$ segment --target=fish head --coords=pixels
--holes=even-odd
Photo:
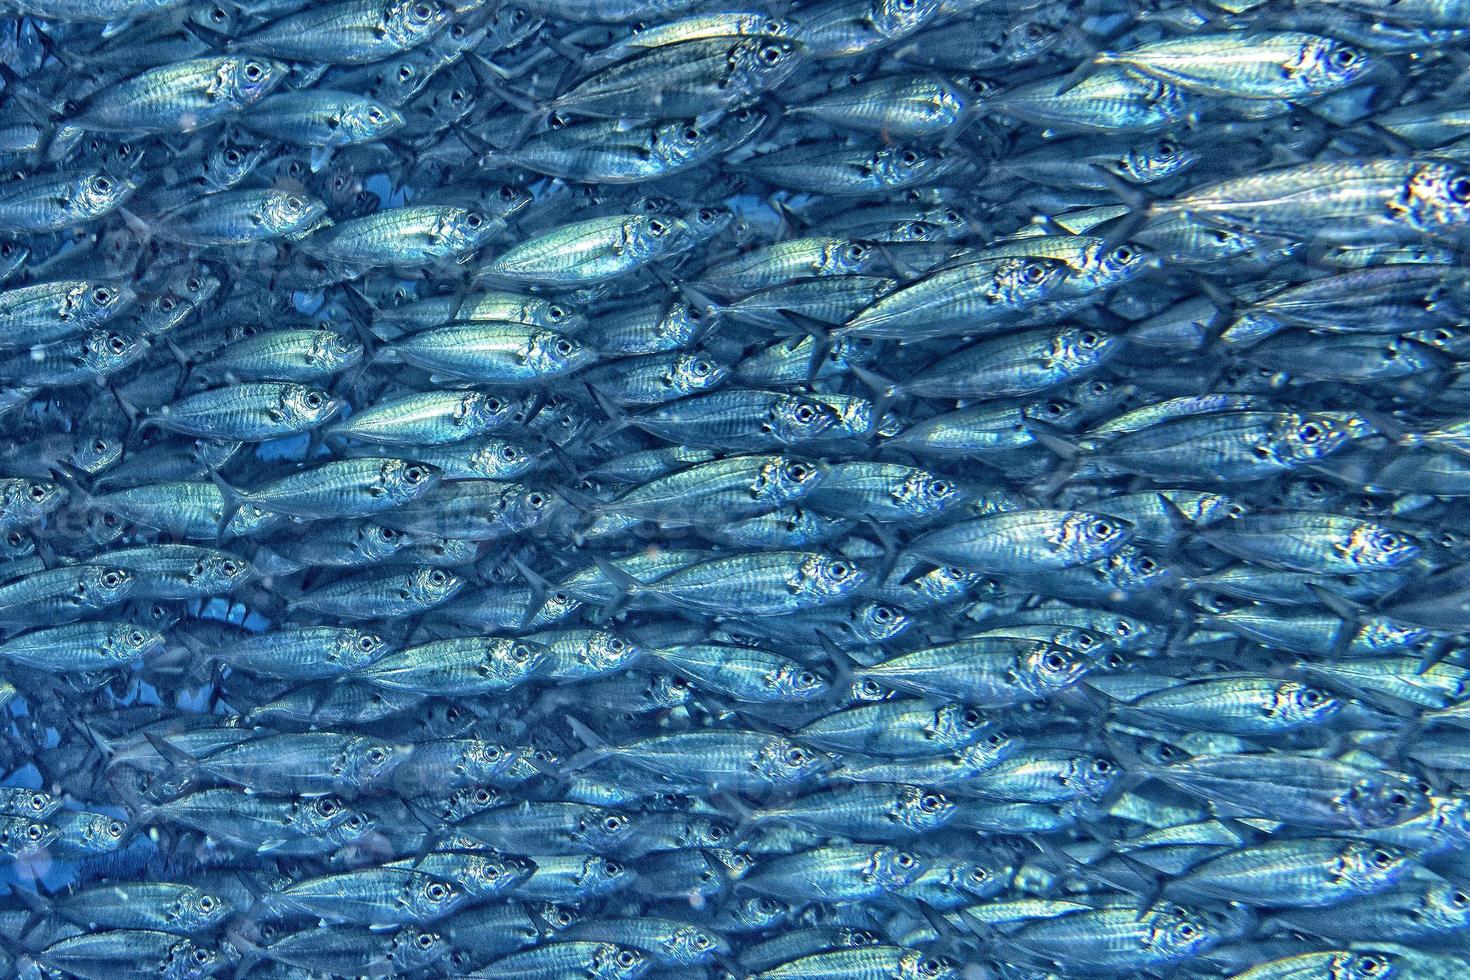
[[[1420,544],[1412,537],[1371,522],[1363,522],[1353,526],[1340,550],[1363,571],[1392,569],[1413,561],[1421,555],[1423,550]]]
[[[730,946],[724,939],[715,933],[695,925],[680,924],[663,938],[661,946],[664,953],[680,965],[695,966],[711,962],[718,955],[729,952]]]
[[[1120,177],[1141,184],[1152,183],[1180,175],[1194,168],[1202,159],[1200,155],[1173,138],[1165,136],[1146,140],[1131,145],[1120,155],[1107,161],[1106,166]]]
[[[405,119],[399,111],[391,107],[372,100],[355,100],[344,107],[340,115],[339,131],[353,142],[368,142],[382,138],[405,125]]]
[[[901,957],[892,976],[904,980],[958,980],[965,975],[957,963],[947,958],[914,950],[906,953]]]
[[[752,497],[777,504],[797,499],[803,496],[819,484],[826,471],[825,465],[813,461],[782,456],[772,456],[761,466],[751,489]]]
[[[73,202],[83,214],[94,217],[106,214],[124,202],[136,189],[136,185],[125,179],[104,173],[88,173],[79,176],[74,187]]]
[[[77,590],[78,596],[94,608],[98,608],[121,601],[131,592],[136,583],[136,577],[129,571],[125,569],[100,566],[88,566],[79,578]]]
[[[867,581],[868,573],[846,558],[822,554],[815,554],[803,559],[796,590],[816,598],[836,598],[852,594]]]
[[[754,36],[740,41],[733,45],[730,52],[729,61],[738,73],[751,79],[755,87],[764,90],[772,89],[792,74],[805,58],[805,49],[801,42],[792,37],[778,37]]]
[[[1427,787],[1400,773],[1384,772],[1366,774],[1354,782],[1338,803],[1354,826],[1362,828],[1376,828],[1398,824],[1427,812],[1431,803]]]
[[[898,819],[904,826],[917,833],[922,833],[938,829],[951,819],[957,810],[955,802],[941,792],[914,786],[902,786],[899,791],[896,810]]]
[[[222,950],[199,944],[189,939],[182,939],[171,947],[155,971],[159,977],[169,980],[199,980],[216,975],[229,965],[228,958]]]
[[[901,38],[916,30],[937,13],[942,5],[943,0],[869,0],[865,17],[868,24],[881,35],[893,39]]]
[[[1049,536],[1060,551],[1064,552],[1077,564],[1087,564],[1114,554],[1128,542],[1132,535],[1132,526],[1127,522],[1103,515],[1076,511],[1062,514],[1053,532]]]
[[[88,854],[110,853],[120,847],[128,829],[127,823],[107,814],[78,812],[64,824],[61,830],[60,840],[70,847]]]
[[[1407,872],[1411,863],[1410,853],[1399,847],[1365,841],[1346,841],[1334,861],[1334,875],[1340,883],[1351,883],[1360,894],[1375,893],[1382,890]]]
[[[730,368],[718,362],[705,352],[694,351],[678,355],[661,379],[667,392],[681,397],[715,388],[729,376]]]
[[[646,953],[636,948],[609,943],[600,943],[593,952],[584,975],[595,980],[632,980],[643,975],[649,969],[651,962]]]
[[[951,750],[973,742],[984,728],[986,723],[984,716],[975,708],[957,703],[950,703],[937,707],[929,724],[929,736],[937,743]]]
[[[82,340],[82,358],[91,370],[99,374],[111,373],[142,357],[148,348],[146,342],[140,337],[131,337],[118,331],[99,329],[89,332]]]
[[[117,624],[109,628],[103,645],[110,657],[123,664],[131,664],[163,651],[166,645],[166,637],[161,633],[130,624]]]
[[[543,375],[556,375],[570,372],[594,360],[596,354],[575,340],[551,330],[537,330],[530,335],[524,361],[537,373]]]
[[[216,86],[226,100],[237,106],[244,107],[254,104],[280,84],[289,75],[289,69],[286,65],[267,59],[249,56],[223,58],[219,66]]]
[[[1077,682],[1087,672],[1088,666],[1084,658],[1069,649],[1042,641],[1032,644],[1019,659],[1020,679],[1027,688],[1037,694],[1048,694],[1068,688]]]
[[[328,215],[325,203],[291,191],[278,190],[269,192],[262,206],[261,217],[263,225],[272,229],[280,236],[288,238],[304,232],[321,222]]]
[[[408,49],[427,39],[447,24],[454,12],[452,7],[437,0],[399,0],[385,8],[381,30]]]
[[[1390,206],[1390,210],[1420,230],[1432,233],[1458,230],[1470,222],[1470,169],[1457,163],[1435,161],[1417,164],[1402,191]]]
[[[539,457],[524,446],[506,441],[497,441],[475,451],[470,457],[471,466],[478,472],[488,477],[510,478],[527,472]]]
[[[465,584],[465,579],[445,569],[424,567],[416,569],[410,574],[408,582],[408,591],[417,602],[426,606],[435,605],[446,600],[456,594]]]
[[[1448,931],[1466,928],[1470,921],[1470,889],[1463,881],[1444,881],[1436,880],[1427,883],[1424,887],[1418,912],[1425,919],[1435,924],[1436,928]]]
[[[1273,711],[1277,716],[1307,726],[1319,724],[1340,712],[1344,706],[1341,700],[1329,692],[1314,686],[1294,681],[1282,681],[1277,687],[1273,697]]]
[[[907,475],[896,494],[897,499],[908,507],[914,517],[926,517],[942,513],[963,503],[968,495],[956,481],[919,469]]]
[[[914,853],[887,846],[876,847],[868,854],[864,870],[864,878],[875,882],[885,891],[892,892],[911,884],[927,869],[927,863]]]
[[[426,928],[410,926],[395,933],[391,941],[391,962],[399,969],[413,972],[428,970],[448,957],[452,951],[451,943],[439,933]]]
[[[50,481],[17,479],[4,482],[0,495],[0,512],[29,523],[60,506],[67,496],[65,489],[59,484]]]
[[[1312,36],[1304,40],[1296,57],[1283,67],[1289,77],[1300,79],[1313,91],[1327,92],[1340,88],[1366,75],[1376,67],[1376,60],[1361,48],[1333,38]]]
[[[511,682],[527,679],[534,676],[550,662],[550,650],[543,645],[520,640],[497,638],[485,638],[485,650],[484,669],[487,674]]]
[[[442,471],[430,464],[400,459],[391,459],[384,462],[379,473],[378,486],[386,496],[399,503],[407,503],[421,498],[438,486],[442,477]]]
[[[837,411],[831,406],[816,400],[799,396],[785,396],[772,405],[764,428],[783,442],[793,443],[816,438],[839,422]]]
[[[333,416],[343,407],[343,403],[322,390],[305,384],[281,384],[278,395],[278,411],[283,418],[291,421],[293,425],[312,427],[322,424]]]
[[[752,761],[752,768],[758,773],[773,787],[786,788],[806,784],[822,773],[831,770],[836,758],[828,754],[815,752],[779,736],[772,736],[763,742]]]
[[[197,887],[191,886],[182,891],[173,905],[171,919],[180,927],[188,930],[205,931],[214,929],[234,913],[234,905],[226,896]]]
[[[468,392],[454,412],[454,424],[471,432],[482,432],[487,431],[513,419],[522,405],[518,399],[504,397],[498,394],[479,392]]]
[[[864,602],[850,609],[847,614],[847,625],[855,637],[868,644],[879,644],[897,637],[914,625],[914,620],[907,612],[894,606],[876,602]]]

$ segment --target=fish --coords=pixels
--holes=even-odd
[[[1465,533],[1470,284],[1458,258],[1470,210],[1461,61],[1470,36],[1459,0],[1148,1],[1080,11],[1051,0],[796,0],[778,5],[659,0],[0,1],[0,707],[1,973],[26,977],[395,976],[940,980],[1082,976],[1362,980],[1466,973],[1470,600]]]

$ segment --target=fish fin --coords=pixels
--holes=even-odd
[[[217,530],[217,537],[223,539],[227,528],[245,502],[245,495],[239,490],[225,480],[216,468],[211,467],[208,471],[209,477],[224,496],[224,506]]]
[[[619,589],[619,595],[603,607],[599,617],[604,621],[613,617],[631,597],[646,588],[646,583],[642,582],[601,556],[595,556],[594,561],[602,575],[612,584]]]
[[[873,370],[854,364],[848,368],[873,394],[873,411],[872,416],[874,420],[881,420],[894,397],[901,393],[901,386]]]

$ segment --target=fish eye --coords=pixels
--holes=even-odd
[[[905,852],[901,852],[896,855],[894,860],[899,867],[907,869],[912,868],[915,864],[915,859],[912,855]]]
[[[1093,767],[1094,771],[1100,774],[1106,774],[1112,771],[1113,767],[1112,763],[1108,760],[1104,758],[1099,758],[1094,761]]]
[[[240,567],[238,563],[232,560],[227,560],[222,563],[221,567],[226,575],[233,575],[238,572]]]
[[[223,155],[226,162],[232,166],[238,165],[241,161],[242,157],[239,151],[233,148],[225,151]]]
[[[430,898],[435,901],[441,901],[448,896],[448,889],[442,884],[436,882],[430,884],[427,889],[427,893]]]
[[[209,895],[203,895],[200,899],[198,903],[200,910],[207,913],[213,910],[216,905],[215,899]]]
[[[1470,903],[1470,896],[1462,891],[1455,891],[1450,897],[1451,903],[1456,907],[1464,907]]]
[[[1091,527],[1093,534],[1099,538],[1105,538],[1109,537],[1114,533],[1114,529],[1110,523],[1104,520],[1094,521]]]
[[[620,951],[617,958],[619,965],[625,968],[631,968],[638,964],[639,960],[638,955],[630,950],[625,949]]]
[[[416,936],[415,941],[419,948],[424,950],[428,950],[434,945],[435,939],[434,935],[430,933],[421,933]]]
[[[125,340],[117,335],[113,335],[109,338],[108,345],[111,351],[115,354],[123,354],[127,349],[127,344]]]
[[[1157,152],[1161,157],[1168,158],[1174,156],[1177,151],[1177,147],[1167,140],[1159,142],[1156,148]]]
[[[428,577],[431,584],[437,586],[441,586],[447,583],[448,577],[446,573],[436,568]]]
[[[1135,253],[1133,249],[1126,245],[1121,245],[1113,250],[1113,257],[1115,261],[1121,264],[1128,264],[1134,259]]]
[[[564,338],[558,340],[555,345],[556,352],[563,356],[570,356],[574,350],[573,344],[568,340]]]
[[[808,404],[803,404],[798,406],[794,413],[798,421],[805,423],[812,422],[816,416],[816,410]]]
[[[1066,660],[1058,653],[1053,652],[1046,655],[1044,659],[1044,666],[1053,671],[1061,671],[1066,665]]]
[[[1158,566],[1156,562],[1148,556],[1144,556],[1138,560],[1137,566],[1142,573],[1147,574],[1151,574],[1157,570]]]
[[[803,671],[797,675],[797,682],[803,686],[810,686],[815,684],[817,680],[816,676],[812,673],[808,671]]]
[[[614,877],[623,873],[623,866],[618,862],[614,860],[607,860],[604,864],[604,873],[610,877]]]
[[[114,295],[105,287],[100,287],[93,292],[93,297],[94,301],[100,304],[108,304]]]
[[[111,821],[107,827],[107,832],[110,837],[119,838],[123,835],[125,829],[124,825],[117,821]]]
[[[1458,202],[1465,203],[1470,200],[1470,178],[1462,177],[1453,180],[1449,183],[1448,188],[1451,197]]]
[[[1186,923],[1179,927],[1178,934],[1181,938],[1188,939],[1194,938],[1197,934],[1197,930],[1192,924]]]
[[[974,727],[980,725],[983,719],[979,712],[973,709],[967,709],[962,715],[962,721],[966,727]]]
[[[1310,443],[1314,443],[1320,440],[1323,434],[1323,430],[1317,423],[1311,422],[1307,422],[1300,426],[1298,430],[1298,436],[1303,442]]]
[[[29,491],[29,495],[32,500],[36,502],[41,502],[45,500],[48,494],[44,486],[37,484],[32,484]]]
[[[1386,851],[1378,850],[1373,853],[1372,858],[1373,863],[1377,868],[1386,870],[1394,865],[1395,861],[1395,856]]]
[[[667,223],[656,218],[649,219],[648,226],[649,232],[656,237],[661,237],[668,231],[668,227]]]
[[[376,765],[386,760],[387,754],[383,748],[379,747],[373,747],[368,751],[367,756],[368,760]]]
[[[122,581],[122,576],[115,572],[107,572],[102,577],[102,581],[103,585],[109,588],[115,588],[121,585]]]
[[[851,568],[845,562],[837,561],[830,564],[830,569],[832,576],[839,579],[846,578],[851,572]]]
[[[694,142],[700,139],[702,135],[699,129],[694,126],[688,126],[683,131],[683,138],[689,142]]]
[[[414,16],[421,20],[426,20],[432,15],[432,11],[428,5],[424,4],[419,4],[414,7],[413,12]]]
[[[1023,273],[1023,277],[1028,284],[1035,285],[1044,281],[1046,277],[1046,271],[1041,265],[1034,263],[1028,263],[1025,267]]]
[[[211,9],[209,16],[214,23],[224,23],[228,18],[228,14],[217,6]]]
[[[758,55],[761,60],[768,65],[774,65],[780,61],[782,57],[781,49],[777,45],[768,44],[761,47]]]
[[[410,66],[404,65],[399,68],[398,75],[400,82],[406,82],[413,78],[414,74],[414,69]]]
[[[807,760],[807,754],[799,747],[791,747],[785,754],[785,761],[792,766],[798,766],[804,764]]]
[[[244,74],[247,80],[254,82],[259,80],[263,74],[263,69],[258,63],[252,62],[248,62],[244,68]]]
[[[321,394],[313,391],[307,394],[304,399],[307,406],[314,409],[322,406],[324,400]]]
[[[849,261],[857,262],[864,259],[868,251],[866,247],[856,244],[852,244],[847,247],[844,254]]]
[[[482,226],[484,220],[482,216],[476,212],[471,212],[466,215],[465,220],[466,225],[472,229],[476,229]]]
[[[912,166],[917,164],[920,160],[919,154],[912,150],[905,150],[901,155],[901,160],[905,165]]]
[[[110,191],[112,183],[107,177],[99,176],[93,180],[94,187],[99,191],[104,193]]]
[[[1346,68],[1350,67],[1358,61],[1358,53],[1352,47],[1340,47],[1332,54],[1332,60],[1335,65],[1340,68]]]
[[[212,957],[210,951],[202,949],[195,949],[192,955],[196,963],[205,964],[209,962]]]

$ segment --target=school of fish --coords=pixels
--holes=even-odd
[[[1461,0],[0,0],[0,915],[0,975],[35,980],[358,977],[649,980],[1454,980],[1470,974],[1470,19]]]

